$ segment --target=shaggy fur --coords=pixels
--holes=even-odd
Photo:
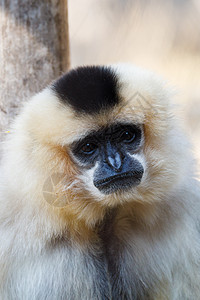
[[[152,73],[127,65],[113,65],[108,67],[114,73],[118,83],[118,95],[121,100],[113,106],[94,113],[78,112],[66,102],[60,101],[51,86],[42,91],[29,101],[13,124],[9,138],[5,143],[4,152],[0,170],[0,300],[41,300],[45,299],[58,300],[91,300],[98,299],[133,300],[153,299],[172,300],[200,300],[200,234],[199,230],[200,200],[200,190],[194,178],[193,163],[188,145],[176,121],[170,101],[171,95],[163,82]],[[118,123],[129,122],[143,127],[142,143],[137,155],[145,170],[141,183],[128,191],[123,191],[108,195],[103,194],[94,187],[92,180],[93,169],[83,171],[71,154],[70,147],[73,142],[90,133]],[[54,198],[46,190],[51,179],[56,178],[59,183]]]

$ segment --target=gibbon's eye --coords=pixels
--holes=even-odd
[[[135,133],[129,130],[126,130],[121,134],[120,139],[121,141],[125,142],[130,143],[135,139],[136,135]]]
[[[80,151],[87,154],[91,154],[94,153],[97,148],[97,145],[93,143],[87,143],[83,145],[82,145],[80,149]]]

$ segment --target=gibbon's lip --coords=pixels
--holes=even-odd
[[[122,189],[133,186],[134,185],[139,183],[142,177],[143,173],[144,172],[139,172],[135,171],[133,172],[127,172],[119,174],[109,177],[96,181],[94,181],[94,183],[95,187],[101,190],[109,189],[110,191],[110,187],[113,193],[114,191],[115,190],[120,189]],[[112,186],[115,189],[113,191]]]

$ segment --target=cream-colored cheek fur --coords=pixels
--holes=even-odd
[[[143,153],[136,153],[138,154],[134,154],[130,155],[129,153],[129,155],[138,161],[139,161],[139,162],[143,167],[144,172],[142,177],[141,182],[140,184],[144,184],[143,183],[146,179],[146,161],[145,157]]]
[[[83,171],[79,177],[79,178],[83,184],[84,188],[93,196],[95,202],[96,201],[102,201],[105,197],[94,185],[93,181],[94,177],[94,173],[95,171],[98,167],[98,161],[95,165],[95,166],[88,170],[83,170]]]

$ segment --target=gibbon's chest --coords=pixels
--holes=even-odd
[[[77,300],[81,299],[86,300],[136,300],[142,300],[151,299],[147,296],[147,292],[140,288],[140,283],[133,277],[136,276],[129,271],[134,269],[133,261],[129,260],[129,268],[127,268],[127,258],[124,257],[123,248],[118,243],[117,238],[112,238],[101,232],[99,242],[83,248],[75,245],[68,247],[58,244],[50,250],[51,254],[49,260],[49,265],[52,265],[53,279],[49,273],[45,275],[47,282],[51,279],[52,285],[48,284],[51,290],[53,295],[56,290],[62,290],[62,294],[61,298],[57,297],[57,299],[70,299]],[[110,237],[111,244],[106,240]],[[52,288],[57,285],[56,289]]]
[[[149,292],[149,287],[152,287],[151,279],[152,281],[156,278],[149,277],[146,287],[144,282],[142,282],[140,277],[136,270],[136,262],[134,258],[134,251],[130,250],[125,241],[123,244],[120,234],[115,233],[115,220],[116,212],[114,211],[105,218],[102,223],[96,229],[96,233],[98,237],[95,243],[88,244],[87,247],[78,247],[72,246],[67,254],[69,257],[67,261],[69,262],[70,266],[65,268],[68,269],[67,274],[69,273],[69,269],[71,273],[70,278],[76,278],[76,284],[72,284],[74,294],[73,299],[76,299],[77,295],[80,295],[80,299],[84,299],[91,300],[95,299],[122,300],[150,300]],[[78,294],[76,288],[74,289],[75,286],[81,288]]]
[[[65,238],[60,237],[51,241],[47,246],[46,250],[38,263],[37,262],[34,268],[41,267],[36,272],[42,274],[40,281],[37,275],[34,283],[32,278],[26,278],[26,280],[33,283],[32,285],[36,291],[37,295],[36,299],[43,299],[51,294],[51,299],[70,299],[77,300],[81,299],[86,300],[112,300],[136,300],[149,299],[145,293],[140,287],[140,282],[136,280],[134,272],[134,260],[130,259],[130,255],[126,257],[126,247],[120,243],[118,237],[114,235],[113,225],[114,217],[109,217],[96,229],[97,239],[92,241],[86,245],[73,242]],[[128,269],[127,267],[127,259],[129,259]],[[47,293],[44,295],[44,290]],[[131,275],[131,270],[133,271]]]

